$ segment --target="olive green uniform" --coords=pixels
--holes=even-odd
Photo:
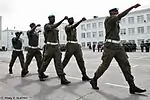
[[[120,28],[119,26],[119,22],[116,16],[109,16],[111,17],[107,17],[105,21],[105,26],[106,34],[105,38],[106,42],[104,45],[104,51],[102,57],[102,61],[103,61],[101,65],[99,67],[95,73],[95,76],[97,79],[102,76],[105,71],[106,71],[110,64],[113,58],[115,58],[115,59],[118,63],[124,75],[126,80],[129,82],[133,82],[133,76],[131,74],[131,67],[128,61],[128,57],[126,53],[120,43],[113,43],[113,39],[115,41],[120,41],[119,32]],[[107,43],[107,39],[112,40],[108,42]]]
[[[12,37],[12,44],[14,49],[12,53],[11,61],[10,62],[9,67],[11,70],[17,57],[19,57],[20,62],[21,66],[22,69],[24,65],[24,57],[22,49],[21,51],[22,47],[22,40],[19,38],[18,40],[15,36],[13,39]]]
[[[58,34],[59,30],[56,28],[51,27],[54,25],[52,23],[52,25],[48,23],[48,25],[47,23],[44,27],[44,31],[45,31],[44,33],[46,37],[47,35],[45,49],[43,57],[43,61],[40,69],[39,74],[43,74],[46,70],[52,58],[54,59],[54,62],[57,74],[59,75],[57,76],[63,76],[66,74],[63,72],[63,68],[61,62],[61,55],[62,55],[58,44],[59,40]]]
[[[30,29],[27,33],[27,34],[29,41],[29,46],[28,51],[26,57],[26,61],[24,65],[24,70],[22,71],[27,72],[28,71],[28,67],[31,62],[33,58],[34,57],[35,57],[37,64],[38,70],[38,72],[41,66],[42,60],[42,55],[39,48],[38,48],[39,34],[39,33],[34,30],[35,31],[30,31]]]
[[[63,64],[63,68],[65,68],[69,61],[73,54],[75,56],[76,60],[81,71],[84,76],[86,73],[86,71],[83,58],[82,52],[80,44],[77,43],[76,34],[76,28],[71,27],[71,25],[67,25],[65,28],[66,33],[67,37],[68,44],[67,42],[66,47],[66,51],[64,59],[62,63]]]

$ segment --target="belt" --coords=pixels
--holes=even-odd
[[[106,42],[114,43],[119,44],[120,42],[120,41],[108,39],[106,39]]]
[[[66,41],[69,43],[79,43],[76,41]]]
[[[22,49],[12,49],[15,51],[22,51]]]
[[[34,49],[38,49],[40,47],[35,46],[37,47],[31,46],[27,46],[30,48]]]
[[[54,45],[58,45],[58,43],[48,42],[46,44]]]

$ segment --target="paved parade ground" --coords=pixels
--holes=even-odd
[[[0,52],[0,100],[150,100],[150,53],[141,53],[140,51],[128,53],[130,63],[132,67],[132,74],[134,75],[135,79],[135,83],[141,88],[146,88],[147,90],[148,91],[142,94],[131,95],[128,90],[128,86],[118,65],[116,61],[114,59],[112,62],[110,66],[106,72],[104,74],[98,81],[99,90],[97,91],[93,90],[90,85],[89,82],[84,82],[81,80],[81,76],[82,77],[74,57],[73,56],[65,70],[67,79],[72,82],[68,86],[60,85],[60,80],[57,78],[56,73],[54,66],[53,59],[51,62],[46,72],[49,76],[49,78],[44,82],[40,82],[38,79],[37,68],[36,63],[34,58],[30,65],[29,70],[30,72],[27,77],[21,78],[20,75],[21,68],[20,65],[19,60],[17,59],[13,69],[14,74],[9,76],[8,71],[8,66],[10,59],[11,55],[11,51],[7,51],[9,52]],[[102,61],[101,60],[102,53],[94,52],[88,50],[84,50],[83,52],[85,63],[87,70],[87,74],[91,77],[93,77],[93,75],[99,65]],[[64,57],[64,52],[63,55]]]

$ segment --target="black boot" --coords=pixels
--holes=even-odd
[[[25,77],[29,72],[30,71],[26,71],[22,70],[21,75],[21,77]]]
[[[97,86],[97,79],[95,79],[93,78],[90,82],[91,85],[93,89],[98,90],[100,88],[98,87]]]
[[[13,74],[12,68],[9,68],[9,74]]]
[[[88,81],[92,79],[88,77],[87,74],[83,74],[82,81]]]
[[[69,85],[67,84],[72,83],[66,79],[64,75],[62,76],[60,76],[62,86],[63,85]]]
[[[40,73],[42,74],[39,74],[39,80],[41,81],[45,81],[46,79],[44,78],[48,78],[48,75],[43,74],[45,73]]]
[[[137,87],[134,83],[135,82],[129,82],[129,86],[130,86],[129,90],[131,94],[140,93],[146,92],[146,89],[141,89]]]

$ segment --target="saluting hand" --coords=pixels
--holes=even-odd
[[[138,8],[136,7],[142,6],[140,4],[136,4],[132,7],[134,8]]]
[[[83,16],[82,21],[85,21],[87,19],[84,17]]]

